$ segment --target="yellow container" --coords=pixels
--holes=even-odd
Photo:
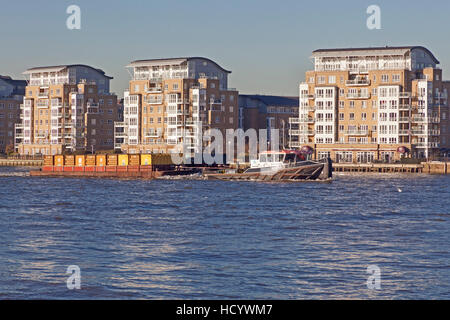
[[[65,166],[74,166],[75,158],[73,155],[66,155],[65,158]]]
[[[96,158],[96,165],[99,166],[106,166],[106,155],[97,155]]]
[[[85,166],[85,156],[83,155],[77,155],[75,159],[76,163],[74,164],[77,166]]]
[[[117,155],[108,155],[107,158],[107,165],[110,166],[117,166],[118,162],[118,158]]]
[[[118,157],[118,166],[128,166],[128,162],[129,158],[128,154],[119,154]]]
[[[152,155],[150,154],[142,154],[141,157],[141,163],[142,167],[144,165],[152,165]]]
[[[56,155],[54,158],[55,166],[64,166],[64,156],[62,155]]]
[[[47,166],[53,166],[54,162],[53,161],[54,159],[53,158],[55,157],[51,156],[44,156],[44,165]]]

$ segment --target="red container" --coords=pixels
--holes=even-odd
[[[63,167],[61,166],[55,166],[54,169],[55,172],[62,172],[63,171]]]
[[[104,168],[106,168],[106,172],[115,172],[117,171],[117,167],[115,166],[109,166],[109,165]]]
[[[86,167],[83,166],[76,166],[75,168],[74,166],[74,171],[79,172],[84,172],[84,168]]]
[[[129,165],[128,168],[128,172],[139,172],[139,165]]]
[[[105,167],[103,166],[97,166],[96,169],[97,172],[105,172]]]
[[[117,172],[127,172],[128,166],[118,166],[117,168]]]
[[[74,171],[72,166],[64,166],[63,169],[64,167],[63,171],[67,172],[71,172]]]
[[[145,172],[151,172],[152,170],[152,166],[150,165],[143,165],[145,166],[140,166],[140,171]]]
[[[42,171],[49,172],[53,172],[54,170],[53,171],[53,166],[43,166],[42,169]]]
[[[85,172],[95,172],[95,168],[97,167],[91,166],[86,166],[85,168]]]

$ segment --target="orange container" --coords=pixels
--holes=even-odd
[[[96,162],[96,156],[94,155],[86,155],[86,166],[95,166]]]
[[[74,165],[79,166],[85,166],[85,156],[83,155],[77,155],[75,159],[76,160],[76,164]]]
[[[96,158],[96,165],[99,167],[106,166],[107,163],[106,159],[106,155],[97,155]]]
[[[55,166],[64,166],[64,156],[62,155],[56,155],[54,158]]]
[[[75,157],[72,155],[66,155],[65,158],[65,166],[74,166],[75,164]]]
[[[53,159],[55,158],[52,156],[47,156],[49,155],[45,156],[44,157],[44,165],[47,166],[53,166],[54,164]]]
[[[140,155],[138,154],[133,154],[129,156],[129,165],[134,166],[139,166],[140,162]]]
[[[108,155],[107,158],[107,165],[110,166],[117,166],[118,162],[118,156],[116,155]]]

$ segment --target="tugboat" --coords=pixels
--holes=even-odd
[[[205,173],[206,178],[214,180],[236,180],[259,181],[293,181],[318,180],[330,180],[332,177],[332,164],[331,159],[325,158],[317,161],[307,160],[304,154],[297,150],[284,150],[280,151],[267,151],[260,153],[258,160],[252,160],[248,169],[241,173],[236,170],[227,170],[223,173]]]

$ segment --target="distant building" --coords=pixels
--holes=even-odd
[[[25,80],[14,80],[10,77],[0,75],[0,153],[4,153],[8,146],[14,147],[14,139],[15,125],[20,123],[20,108],[23,101],[23,97],[25,92],[25,88],[27,84]]]
[[[40,67],[27,70],[24,74],[29,77],[23,102],[23,120],[16,130],[16,145],[19,153],[24,155],[47,154],[59,154],[63,152],[110,150],[114,150],[114,122],[119,119],[117,101],[117,96],[109,91],[111,77],[107,76],[102,70],[85,65],[62,65],[60,66]]]
[[[200,122],[203,131],[212,128],[220,129],[225,137],[225,129],[238,127],[238,91],[228,88],[228,76],[231,72],[226,70],[210,59],[198,57],[184,58],[155,59],[134,61],[128,66],[133,72],[133,77],[124,96],[124,121],[116,123],[115,138],[115,144],[116,148],[128,153],[161,153],[180,152],[175,146],[185,144],[187,148],[187,157],[202,151],[204,143],[198,139]]]
[[[300,96],[299,114],[290,120],[290,147],[310,147],[316,157],[330,156],[336,162],[371,162],[377,160],[388,161],[397,160],[404,157],[427,158],[438,155],[450,147],[450,136],[448,95],[450,83],[442,80],[442,70],[438,67],[439,62],[428,49],[418,46],[398,47],[327,49],[320,49],[313,52],[314,70],[306,72],[306,81],[299,86]]]
[[[249,129],[255,129],[258,133],[260,129],[268,129],[267,134],[268,141],[270,141],[271,135],[270,129],[279,129],[280,148],[288,147],[289,118],[298,114],[299,98],[297,97],[276,96],[268,95],[241,95],[239,97],[239,127],[245,131]]]

